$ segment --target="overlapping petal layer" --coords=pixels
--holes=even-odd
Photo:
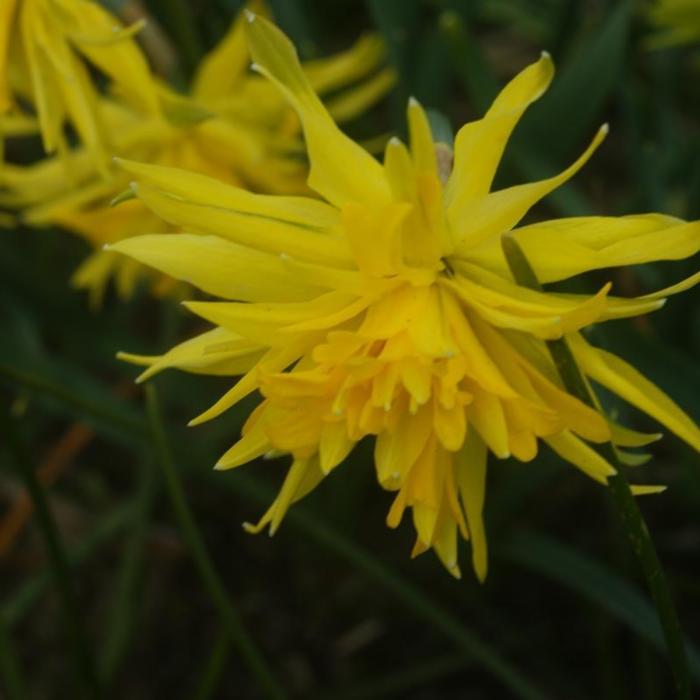
[[[212,418],[257,389],[264,399],[244,425],[241,439],[222,456],[217,468],[233,468],[267,453],[290,453],[292,464],[277,499],[251,531],[276,530],[289,507],[339,466],[362,438],[374,436],[377,482],[395,495],[386,520],[395,528],[408,508],[417,533],[414,555],[432,547],[450,572],[458,576],[458,537],[471,538],[473,565],[480,579],[487,574],[487,547],[483,518],[488,456],[532,461],[543,441],[567,461],[603,485],[614,470],[591,444],[609,442],[621,447],[639,447],[657,439],[615,424],[565,391],[544,341],[564,337],[587,375],[659,421],[699,450],[700,429],[666,396],[620,359],[587,344],[580,331],[597,322],[654,311],[666,297],[698,282],[698,275],[660,292],[635,299],[613,297],[609,283],[592,296],[530,291],[514,284],[499,244],[504,233],[512,231],[543,281],[560,280],[591,269],[687,257],[698,251],[700,225],[658,215],[557,220],[514,229],[531,206],[581,168],[607,131],[602,129],[581,158],[554,178],[494,192],[490,188],[506,140],[525,108],[545,90],[553,73],[547,54],[508,84],[484,118],[459,130],[453,170],[448,179],[440,172],[426,114],[414,100],[408,107],[410,148],[392,139],[382,165],[356,146],[338,128],[315,95],[289,41],[269,22],[252,15],[247,26],[256,67],[279,86],[299,113],[312,163],[309,183],[326,201],[246,195],[220,182],[181,171],[126,162],[121,165],[135,182],[134,192],[160,216],[189,232],[169,236],[132,238],[112,245],[112,249],[198,286],[224,300],[188,303],[190,310],[214,324],[217,328],[156,358],[130,358],[149,367],[148,375],[167,367],[243,375],[227,394],[193,423]]]

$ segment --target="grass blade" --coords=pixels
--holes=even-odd
[[[102,676],[105,682],[111,681],[117,671],[126,653],[133,630],[134,615],[136,604],[136,591],[140,578],[144,561],[144,549],[150,512],[152,507],[155,493],[155,469],[150,459],[140,465],[138,489],[133,504],[133,518],[130,524],[130,532],[117,582],[110,618],[107,627],[109,631],[100,661]]]
[[[267,697],[277,699],[286,697],[286,694],[278,683],[267,663],[243,624],[238,613],[221,580],[207,552],[204,542],[185,498],[184,491],[175,467],[165,433],[154,385],[146,386],[147,408],[148,416],[157,458],[160,465],[169,497],[184,539],[210,598],[218,612],[242,658],[259,683],[261,689]]]
[[[231,638],[226,628],[222,628],[219,632],[214,646],[208,660],[196,692],[194,696],[195,700],[207,700],[212,697],[216,691],[219,682],[228,656],[230,652],[231,642]]]

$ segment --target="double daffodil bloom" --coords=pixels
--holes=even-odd
[[[140,24],[125,29],[114,16],[91,0],[3,0],[0,4],[0,116],[17,110],[19,102],[28,100],[36,110],[45,152],[66,152],[67,147],[64,132],[66,122],[70,122],[93,157],[104,167],[108,158],[110,133],[101,116],[97,90],[92,81],[86,61],[112,80],[123,95],[145,114],[158,114],[159,108],[146,60],[132,38]]]
[[[242,13],[219,45],[204,58],[196,74],[188,97],[179,96],[161,84],[153,89],[152,97],[162,106],[162,112],[154,113],[104,98],[99,102],[104,121],[112,138],[112,153],[121,157],[191,170],[258,192],[308,192],[305,182],[308,168],[304,153],[299,120],[272,84],[248,70],[249,56]],[[87,147],[77,149],[68,160],[68,178],[62,158],[48,159],[28,168],[8,165],[0,182],[6,189],[0,193],[0,205],[22,209],[24,222],[31,225],[58,225],[78,233],[96,248],[73,277],[77,286],[89,289],[94,303],[98,303],[110,278],[114,276],[120,296],[128,297],[145,268],[130,260],[103,250],[104,245],[133,235],[173,231],[137,200],[115,209],[109,203],[128,188],[129,176],[112,164],[108,178],[101,178]],[[381,67],[384,57],[384,47],[378,36],[370,35],[360,38],[351,49],[331,57],[308,62],[304,66],[305,76],[319,93],[335,93],[327,107],[341,121],[354,118],[386,94],[395,79],[390,69]],[[156,293],[172,290],[172,280],[152,275]]]
[[[290,454],[293,461],[276,500],[251,531],[277,530],[287,510],[341,464],[360,440],[374,435],[377,480],[395,495],[386,523],[395,528],[410,508],[417,536],[414,554],[433,548],[451,574],[460,576],[457,558],[458,535],[471,540],[474,569],[481,580],[487,573],[487,549],[482,512],[485,497],[487,456],[532,461],[542,443],[602,485],[615,470],[590,444],[610,442],[620,448],[643,446],[659,438],[615,424],[565,391],[544,341],[565,337],[585,375],[649,414],[700,451],[700,430],[670,399],[623,360],[590,344],[579,331],[593,323],[634,316],[661,308],[666,297],[697,283],[699,275],[659,292],[632,299],[610,296],[610,283],[593,295],[536,292],[515,285],[501,247],[503,233],[514,235],[543,282],[554,282],[594,269],[689,257],[700,249],[700,222],[689,223],[661,214],[561,219],[515,228],[530,207],[581,169],[608,131],[604,126],[582,156],[558,176],[491,192],[492,181],[508,137],[526,108],[546,90],[554,73],[548,54],[524,70],[505,87],[483,118],[463,126],[456,137],[453,168],[445,148],[436,148],[424,110],[413,100],[408,107],[410,149],[395,138],[387,144],[383,165],[339,131],[301,69],[291,42],[268,21],[251,15],[248,29],[255,66],[279,88],[301,117],[311,164],[309,184],[323,199],[255,195],[182,170],[124,161],[135,195],[158,216],[189,233],[131,238],[111,248],[226,300],[189,302],[187,308],[216,326],[159,357],[123,356],[147,367],[141,380],[171,366],[197,373],[242,376],[216,404],[192,421],[192,425],[216,417],[257,389],[264,398],[245,423],[241,438],[220,458],[217,469],[234,468],[263,455]],[[654,486],[637,488],[638,493],[658,491]]]
[[[691,43],[700,41],[700,2],[696,0],[657,0],[650,4],[648,15],[651,22],[659,31],[648,41],[651,47],[658,48]]]

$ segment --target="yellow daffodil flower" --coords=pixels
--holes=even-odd
[[[105,124],[112,137],[112,153],[125,158],[183,168],[259,192],[308,193],[305,181],[308,168],[305,158],[299,120],[276,89],[264,79],[248,71],[249,57],[242,12],[220,44],[203,60],[195,76],[189,97],[185,98],[160,85],[153,94],[163,107],[162,113],[152,113],[105,98],[99,101]],[[128,188],[129,176],[112,165],[108,177],[101,179],[88,149],[82,146],[71,155],[67,178],[65,163],[59,158],[48,159],[28,168],[8,165],[0,182],[7,191],[0,193],[0,205],[23,209],[23,220],[29,225],[59,225],[81,235],[97,249],[77,271],[73,282],[91,292],[93,302],[98,303],[109,279],[114,276],[120,296],[128,297],[145,268],[132,261],[103,250],[104,245],[137,234],[174,231],[136,199],[115,209],[109,203]],[[386,94],[394,79],[391,69],[379,69],[385,53],[380,38],[370,34],[359,39],[351,49],[331,57],[308,62],[304,66],[305,76],[319,93],[334,93],[327,106],[338,120],[353,119]],[[173,288],[171,279],[152,275],[156,293],[166,293]]]
[[[700,41],[700,2],[696,0],[656,0],[650,4],[648,14],[650,21],[659,31],[649,39],[649,45],[654,48],[659,48],[691,43]]]
[[[394,138],[387,145],[383,165],[339,131],[301,69],[291,42],[268,21],[251,15],[248,29],[255,66],[283,92],[302,120],[311,166],[308,184],[323,198],[254,195],[207,177],[169,168],[123,161],[137,197],[159,217],[189,233],[131,238],[110,247],[225,300],[188,302],[187,308],[216,326],[159,357],[123,356],[147,367],[140,380],[172,366],[196,373],[242,376],[217,403],[191,422],[195,425],[219,415],[257,389],[264,398],[245,423],[240,440],[220,458],[217,469],[231,469],[263,455],[290,454],[293,462],[275,501],[251,531],[277,530],[287,510],[341,464],[361,439],[374,435],[376,473],[380,486],[396,494],[386,522],[395,528],[410,508],[417,535],[414,555],[432,547],[452,575],[460,576],[457,558],[458,534],[471,539],[474,569],[481,580],[487,573],[487,548],[482,513],[485,495],[487,456],[532,461],[542,443],[601,484],[616,470],[588,444],[610,442],[619,447],[639,447],[659,438],[619,426],[566,392],[546,349],[545,340],[565,337],[586,376],[643,410],[700,451],[700,429],[665,395],[621,358],[592,346],[579,331],[593,323],[634,316],[661,308],[666,298],[698,282],[699,275],[659,292],[632,299],[611,296],[609,283],[593,296],[532,291],[514,284],[500,243],[504,232],[515,237],[543,282],[554,282],[594,269],[689,257],[700,249],[700,222],[689,223],[661,214],[561,219],[515,228],[531,207],[581,169],[608,131],[602,127],[582,156],[558,176],[491,192],[492,181],[508,137],[526,108],[546,90],[554,74],[547,54],[508,83],[483,118],[463,126],[456,137],[453,168],[444,146],[436,149],[425,113],[415,100],[408,105],[410,149]]]
[[[114,16],[91,0],[3,0],[0,4],[0,116],[16,110],[20,101],[28,100],[36,110],[44,148],[47,153],[65,152],[67,148],[64,132],[65,123],[70,122],[93,157],[104,167],[108,158],[110,133],[102,119],[97,91],[92,81],[86,61],[113,81],[123,96],[146,114],[157,114],[160,108],[154,92],[147,63],[132,37],[141,25],[124,28]]]

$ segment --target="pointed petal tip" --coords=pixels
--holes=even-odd
[[[409,108],[418,107],[420,107],[420,103],[414,96],[410,96],[408,102]]]
[[[247,21],[247,22],[252,24],[256,19],[257,18],[256,14],[252,11],[246,8],[245,10],[244,8],[244,14]]]
[[[546,50],[542,50],[540,55],[540,59],[543,60],[547,60],[551,61],[552,59],[551,54]]]

